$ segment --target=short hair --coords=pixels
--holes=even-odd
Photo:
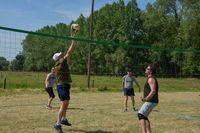
[[[129,69],[128,67],[127,72],[133,72],[133,71],[130,67]]]
[[[150,67],[150,70],[153,75],[156,75],[156,66],[152,64],[147,65]]]

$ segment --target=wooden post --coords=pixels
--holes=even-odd
[[[94,79],[92,82],[92,88],[94,88]]]
[[[87,86],[89,90],[90,88],[90,78],[91,64],[91,42],[89,44],[88,61],[88,65],[87,76]],[[93,21],[94,7],[94,0],[91,0],[92,4],[91,12],[90,17],[90,28],[89,37],[90,41],[92,41],[93,37]]]
[[[6,78],[4,78],[4,86],[3,84],[5,90],[6,88]]]

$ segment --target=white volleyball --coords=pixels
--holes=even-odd
[[[74,24],[71,25],[71,30],[75,32],[76,32],[80,30],[80,26],[79,25],[74,23]]]

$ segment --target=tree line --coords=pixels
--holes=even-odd
[[[146,63],[152,63],[156,65],[160,75],[168,75],[179,76],[181,75],[200,76],[200,53],[184,53],[165,50],[160,51],[151,49],[133,48],[130,46],[139,45],[143,46],[143,45],[160,48],[185,49],[189,49],[200,50],[200,0],[157,0],[152,4],[148,3],[145,10],[139,9],[136,0],[130,0],[127,4],[122,0],[120,0],[111,4],[106,4],[105,6],[94,12],[94,20],[93,35],[95,40],[104,40],[119,43],[126,43],[131,47],[116,46],[101,44],[92,45],[92,50],[91,73],[100,75],[103,74],[109,74],[116,75],[123,74],[129,68],[134,69],[137,74],[143,74],[143,68]],[[10,64],[10,70],[49,71],[54,64],[52,57],[55,52],[66,51],[70,42],[63,39],[52,38],[28,34],[22,43],[23,50]],[[81,14],[77,19],[69,24],[60,23],[53,26],[46,26],[36,31],[36,32],[57,35],[70,36],[70,27],[71,23],[78,23],[81,28],[76,36],[82,38],[88,38],[89,34],[89,27],[90,17],[85,17]],[[88,50],[89,44],[82,42],[77,42],[74,54],[72,56],[69,62],[72,73],[86,74],[87,70]],[[6,68],[0,67],[1,70]]]

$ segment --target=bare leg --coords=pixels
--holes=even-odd
[[[65,117],[66,115],[66,111],[68,107],[69,103],[69,100],[66,100],[61,102],[61,106],[58,113],[58,118],[57,123],[59,123],[60,125],[62,117]]]
[[[124,101],[125,109],[127,109],[128,96],[124,96]]]
[[[147,133],[146,130],[146,123],[144,119],[143,119],[139,120],[139,121],[141,128],[141,133]]]
[[[51,106],[51,104],[54,98],[49,98],[48,103],[48,104],[46,105]]]
[[[66,110],[65,108],[64,113],[62,117],[65,118],[66,118],[66,112],[68,108],[69,104],[69,100],[67,100]]]
[[[135,103],[134,96],[131,96],[132,104],[133,108],[135,105]]]
[[[146,127],[147,133],[151,133],[150,122],[149,120],[145,120],[146,124]]]

